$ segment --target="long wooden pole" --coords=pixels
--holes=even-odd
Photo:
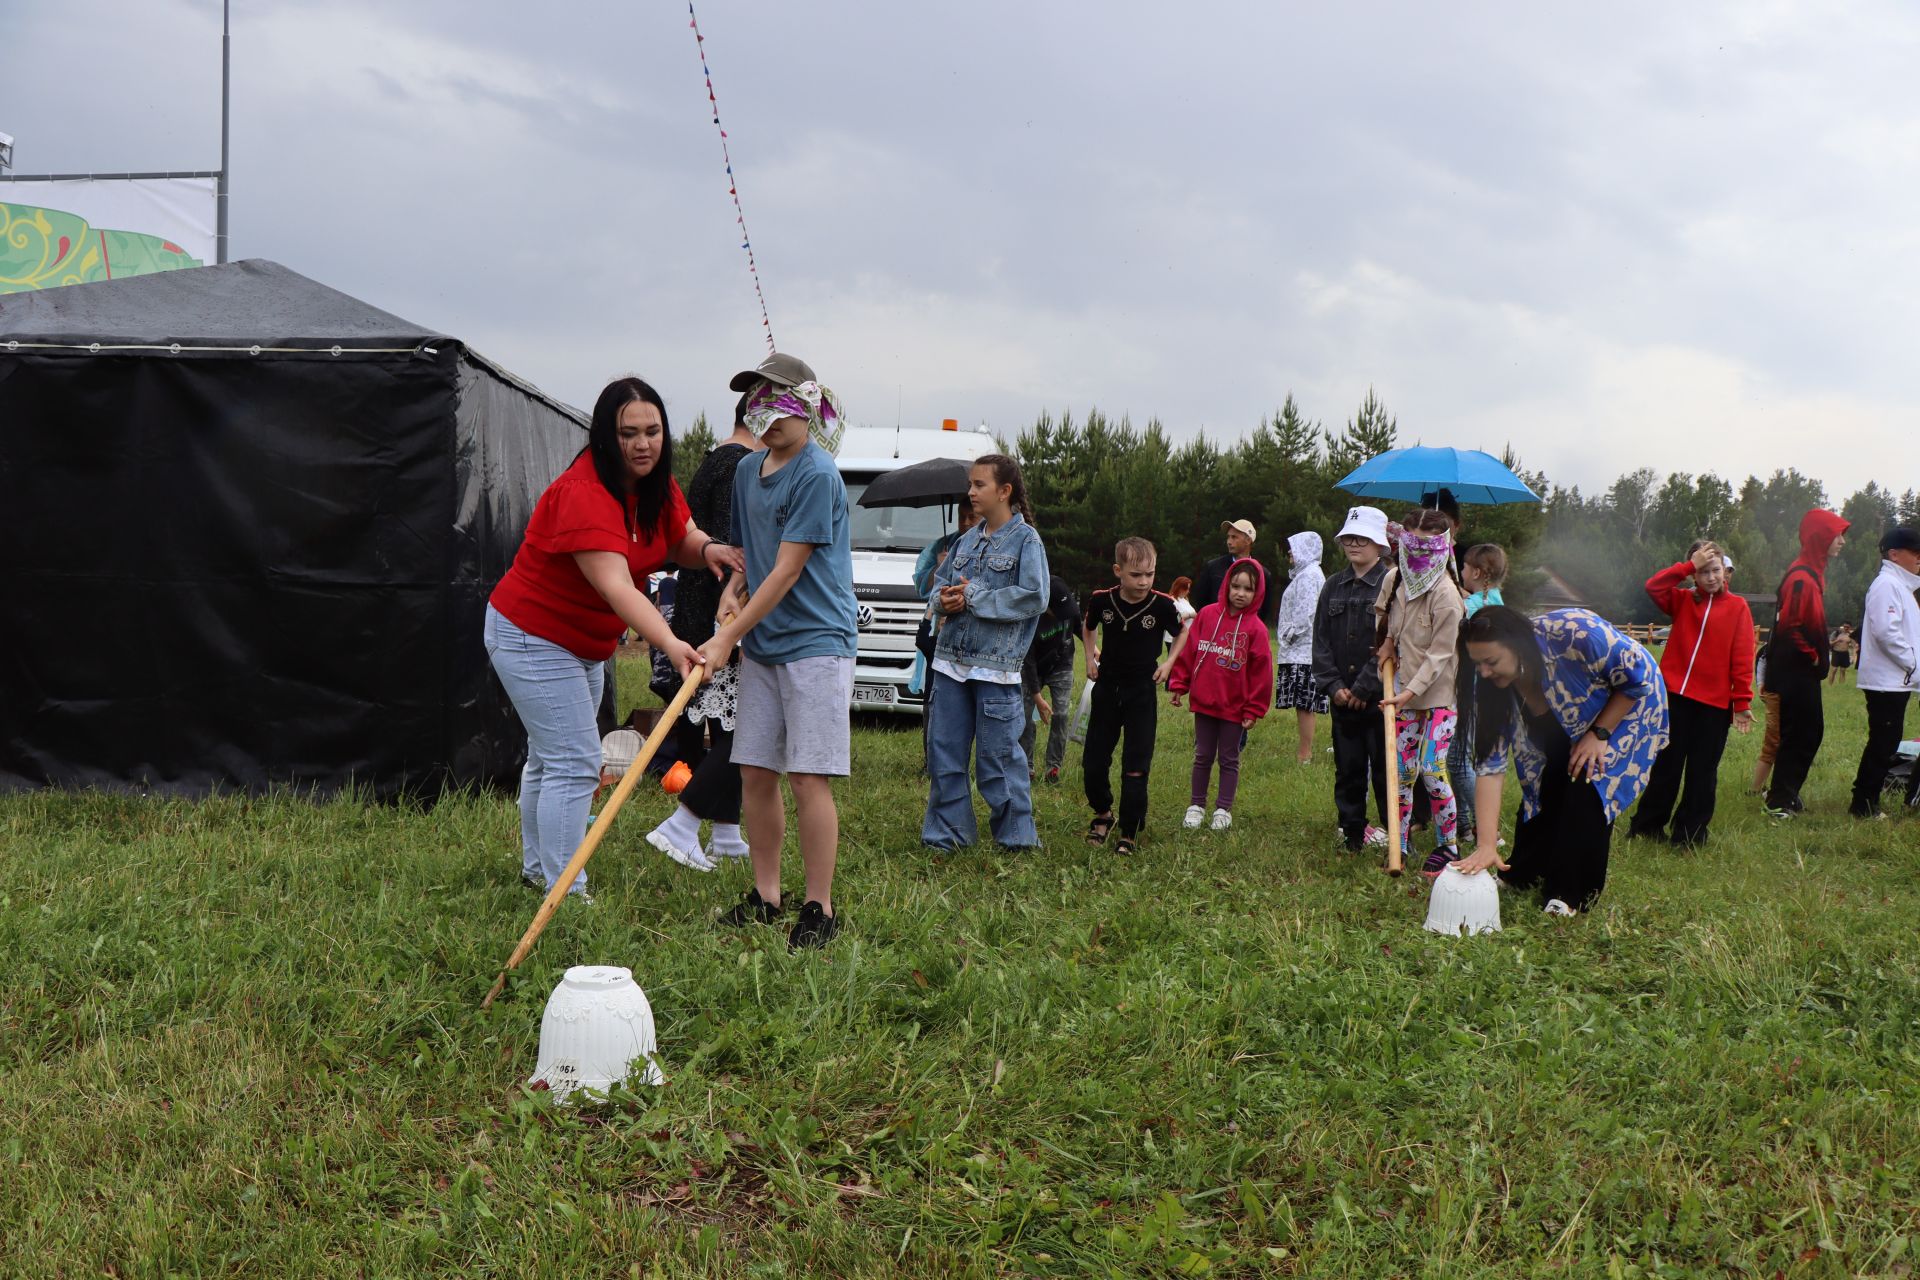
[[[686,677],[681,688],[668,706],[559,877],[550,889],[482,1004],[483,1009],[489,1008],[504,988],[509,973],[522,962],[610,827],[613,819],[647,769],[659,747],[701,682],[702,668],[696,667]]]
[[[1388,849],[1386,863],[1387,874],[1396,877],[1402,875],[1403,867],[1399,794],[1400,789],[1396,717],[1394,707],[1382,705],[1382,713],[1385,723],[1385,766]],[[1382,686],[1386,696],[1391,696],[1395,689],[1395,665],[1390,659],[1381,663]]]

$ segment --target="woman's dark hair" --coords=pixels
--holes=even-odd
[[[972,467],[992,467],[996,485],[1011,485],[1010,505],[1013,510],[1021,514],[1029,525],[1035,525],[1035,519],[1029,503],[1022,475],[1018,463],[1010,456],[995,453],[978,456],[971,463]]]
[[[666,517],[673,480],[673,439],[665,405],[658,392],[641,378],[629,376],[612,380],[599,395],[591,415],[588,443],[582,452],[591,455],[595,471],[603,485],[625,511],[627,488],[627,471],[618,440],[618,423],[625,406],[637,401],[653,405],[660,415],[662,438],[659,456],[650,472],[634,481],[635,508],[629,534],[660,532]]]
[[[1492,643],[1507,649],[1518,658],[1519,672],[1515,684],[1536,684],[1542,680],[1543,658],[1531,623],[1526,616],[1511,608],[1491,605],[1482,608],[1462,628],[1463,644]],[[1513,688],[1503,689],[1490,680],[1479,680],[1475,692],[1476,725],[1473,756],[1476,763],[1485,760],[1509,723],[1518,694]]]

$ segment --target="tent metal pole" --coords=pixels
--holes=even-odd
[[[223,16],[222,51],[221,152],[221,161],[217,182],[216,264],[225,264],[228,260],[229,144],[230,122],[230,0],[222,0]]]

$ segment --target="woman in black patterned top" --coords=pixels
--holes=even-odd
[[[731,758],[738,655],[689,701],[675,734],[680,756],[693,770],[675,813],[647,836],[649,843],[681,864],[703,872],[715,869],[717,857],[746,858],[749,849],[739,827],[741,788],[739,772]],[[700,528],[730,528],[734,473],[738,463],[762,446],[742,422],[747,396],[736,403],[732,435],[707,453],[687,489],[688,509],[699,514]],[[670,624],[676,636],[698,646],[712,639],[717,623],[716,612],[725,580],[702,573],[680,575]],[[703,848],[700,838],[701,821],[712,821],[711,838]]]

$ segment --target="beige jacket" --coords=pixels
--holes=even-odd
[[[1458,664],[1457,640],[1465,615],[1463,600],[1451,577],[1443,577],[1415,601],[1407,601],[1397,573],[1387,574],[1375,605],[1376,615],[1385,614],[1397,650],[1396,686],[1409,697],[1402,707],[1415,710],[1455,707]]]

